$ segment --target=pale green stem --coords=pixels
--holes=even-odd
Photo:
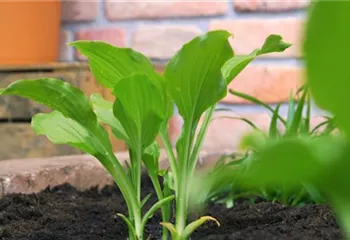
[[[169,163],[172,174],[173,172],[174,186],[177,191],[178,177],[177,164],[175,156],[173,151],[172,146],[169,139],[168,129],[167,129],[163,131],[160,131],[160,136],[164,145],[164,147],[169,159]]]
[[[202,145],[209,126],[211,120],[216,107],[216,103],[207,110],[207,111],[205,115],[204,120],[202,124],[195,143],[191,156],[190,161],[189,167],[190,175],[191,176],[193,175],[195,170],[200,151]]]
[[[141,227],[141,221],[142,221],[141,217],[140,204],[135,196],[134,189],[123,168],[119,161],[114,154],[107,154],[104,156],[108,162],[103,161],[104,165],[109,172],[112,176],[121,191],[124,198],[127,204],[128,209],[129,213],[133,212],[132,216],[134,219],[135,229],[138,239],[142,240],[143,234]]]
[[[187,170],[191,147],[192,129],[192,121],[185,121],[183,130],[184,138],[183,147],[179,160],[179,173],[180,177],[178,179],[178,188],[176,194],[176,230],[180,237],[186,225],[187,215],[187,180],[188,176],[187,175],[188,171]]]
[[[164,198],[162,190],[157,175],[149,174],[150,177],[157,195],[158,200],[162,200]],[[170,209],[168,209],[167,210],[166,205],[165,205],[161,207],[162,218],[163,222],[167,222],[169,221],[170,213]],[[168,238],[168,231],[166,227],[163,227],[162,238],[162,240],[167,240]]]
[[[136,163],[135,173],[136,177],[135,181],[136,197],[138,204],[138,208],[135,209],[135,229],[138,239],[139,240],[143,240],[143,230],[142,223],[141,200],[141,167],[142,155],[142,151],[141,147],[137,148],[135,159],[136,157]]]

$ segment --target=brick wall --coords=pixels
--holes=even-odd
[[[272,54],[255,60],[229,87],[253,95],[271,104],[286,101],[291,89],[296,89],[303,75],[300,59],[300,44],[305,13],[309,1],[303,0],[238,0],[194,1],[126,1],[107,0],[87,1],[69,0],[64,2],[62,21],[62,43],[60,60],[65,61],[84,61],[85,59],[69,48],[65,46],[65,42],[79,39],[90,40],[102,40],[115,45],[135,48],[149,57],[156,63],[164,63],[178,50],[183,43],[204,32],[216,29],[226,29],[235,35],[232,44],[236,53],[248,53],[255,48],[259,47],[270,33],[282,35],[286,41],[293,43],[292,47],[282,54]],[[228,119],[217,118],[210,127],[205,145],[206,148],[234,148],[240,136],[250,128],[243,123]],[[269,116],[263,109],[236,98],[228,95],[220,105],[232,109],[231,115],[249,118],[262,126],[268,126]],[[180,120],[175,115],[173,123],[176,134],[179,130]],[[282,111],[287,112],[285,103],[282,107]]]

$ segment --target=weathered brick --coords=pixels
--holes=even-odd
[[[195,37],[201,33],[201,30],[194,26],[156,26],[143,26],[137,29],[133,38],[132,47],[153,59],[167,59],[173,56],[177,50],[179,50],[183,44],[191,40]]]
[[[71,37],[72,33],[71,32],[66,30],[62,30],[60,36],[60,51],[59,60],[62,61],[71,61],[73,56],[72,57],[72,53],[71,48],[68,47],[67,43],[71,41]]]
[[[232,33],[234,36],[232,40],[232,46],[237,54],[247,54],[257,48],[261,47],[266,37],[272,34],[277,34],[283,36],[284,41],[294,44],[291,47],[282,53],[274,53],[261,56],[264,57],[301,57],[301,46],[302,38],[303,20],[300,18],[280,18],[267,19],[255,18],[253,19],[221,20],[215,20],[210,23],[209,30],[220,29],[224,29]]]
[[[276,65],[249,65],[232,81],[227,88],[246,93],[259,99],[266,103],[272,103],[287,102],[291,90],[295,90],[300,87],[304,79],[303,76],[303,72],[301,67],[297,67]],[[249,101],[239,98],[228,93],[226,97],[221,101],[229,103],[250,103]]]
[[[287,11],[301,9],[305,8],[309,5],[310,1],[311,0],[284,0],[276,1],[278,0],[273,1],[269,0],[233,0],[234,9],[237,11],[242,12],[250,12],[263,11],[268,12]]]
[[[62,21],[65,22],[73,22],[90,21],[95,20],[97,16],[97,0],[69,0],[67,1],[62,1]]]
[[[0,161],[0,185],[2,188],[0,192],[0,198],[5,195],[13,193],[29,193],[38,192],[48,187],[54,187],[61,184],[68,183],[77,188],[82,190],[97,186],[100,188],[108,184],[113,184],[113,180],[98,160],[91,156],[85,155],[73,155],[71,156],[67,156],[44,158],[16,159]],[[121,152],[116,154],[120,162],[124,165],[125,161],[129,161],[128,152]],[[168,166],[167,159],[165,152],[161,149],[160,160],[160,166],[166,167]]]
[[[170,17],[181,17],[204,16],[208,16],[221,15],[227,12],[227,3],[222,1],[217,2],[213,1],[198,2],[198,1],[190,2],[192,1],[159,1],[155,2],[139,1],[126,1],[122,2],[111,0],[107,0],[105,9],[108,20],[133,19],[154,19]]]
[[[107,28],[99,29],[94,28],[90,29],[78,30],[75,34],[75,40],[97,40],[106,42],[113,45],[121,47],[125,46],[126,38],[126,34],[124,30],[125,29],[117,28]],[[86,60],[86,58],[82,56],[77,52],[79,51],[75,51],[76,55],[76,58],[80,60]]]
[[[0,134],[3,140],[0,146],[0,160],[22,158],[45,157],[58,156],[76,154],[81,152],[69,146],[65,145],[55,145],[48,140],[45,136],[36,136],[32,128],[30,123],[0,123]]]

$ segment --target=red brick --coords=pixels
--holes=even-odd
[[[211,30],[220,29],[224,29],[232,33],[234,36],[232,40],[232,45],[237,55],[238,54],[248,54],[253,50],[262,46],[263,43],[267,36],[271,34],[278,34],[282,36],[285,41],[293,44],[294,45],[282,53],[275,53],[262,56],[265,57],[300,57],[301,53],[301,46],[303,23],[302,19],[298,18],[265,19],[257,18],[252,19],[223,20],[215,20],[211,22],[209,27]]]
[[[71,52],[67,44],[71,39],[71,37],[72,33],[70,31],[62,30],[60,36],[60,51],[59,60],[62,61],[70,61],[72,58]]]
[[[141,52],[147,56],[154,59],[169,59],[180,49],[183,44],[191,40],[198,35],[201,34],[201,30],[194,26],[142,26],[136,30],[132,43],[132,47]]]
[[[303,81],[303,73],[302,68],[298,67],[274,65],[248,65],[231,83],[227,88],[246,93],[259,99],[266,103],[272,103],[287,102],[291,90],[296,90],[300,86]],[[234,96],[229,92],[222,102],[233,103],[249,103],[248,101]]]
[[[62,2],[62,21],[65,22],[73,22],[90,21],[95,20],[97,17],[97,1],[95,0],[67,0],[63,1]]]
[[[301,9],[306,8],[309,4],[310,0],[285,0],[281,1],[261,0],[240,0],[242,1],[233,0],[234,9],[237,11],[242,12],[255,12],[257,11],[270,12],[285,11]]]
[[[126,38],[126,34],[124,30],[119,28],[106,28],[104,29],[92,29],[80,30],[76,32],[75,36],[75,40],[97,40],[106,42],[113,45],[121,47],[125,46]],[[85,60],[86,58],[81,56],[76,50],[76,57],[80,60]]]
[[[196,1],[192,2],[186,1],[168,1],[150,2],[144,1],[126,2],[128,1],[120,2],[112,0],[107,0],[105,9],[108,20],[131,19],[154,19],[170,17],[182,17],[201,16],[205,16],[222,15],[227,11],[228,7],[226,2],[220,1],[221,2],[210,1],[200,2]]]
[[[230,119],[227,117],[242,117],[248,119],[264,130],[268,129],[270,119],[270,115],[267,113],[253,113],[255,112],[247,113],[237,113],[224,112],[220,113],[216,113],[210,125],[206,136],[202,148],[207,151],[227,151],[231,150],[233,152],[237,150],[239,146],[242,137],[246,134],[253,131],[252,127],[246,123],[240,120]]]
[[[232,81],[228,87],[228,89],[233,89],[253,96],[269,104],[283,102],[287,101],[291,90],[297,89],[304,81],[303,75],[304,73],[302,68],[294,66],[268,65],[259,65],[255,64],[253,65],[249,65]],[[226,97],[221,101],[226,103],[245,104],[250,102],[240,98],[232,96],[229,92]],[[164,72],[164,66],[158,65],[156,67],[159,72]]]

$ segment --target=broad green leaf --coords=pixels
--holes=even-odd
[[[101,162],[111,174],[118,184],[126,198],[126,202],[130,203],[131,199],[130,187],[126,181],[126,177],[123,172],[122,167],[114,155],[112,149],[107,133],[102,126],[98,124],[97,118],[92,109],[87,98],[82,91],[63,81],[57,79],[47,78],[48,79],[25,80],[19,80],[11,84],[5,89],[1,90],[2,95],[16,95],[28,98],[56,110],[52,113],[48,114],[40,114],[33,118],[33,126],[37,134],[44,134],[55,143],[66,143],[85,151],[98,158]]]
[[[261,55],[276,52],[282,52],[286,49],[291,46],[291,44],[283,42],[281,36],[272,34],[267,37],[262,47],[253,51],[247,55],[236,55],[227,61],[222,68],[222,72],[225,79],[228,85],[246,66],[257,57]]]
[[[159,131],[160,126],[164,119],[164,111],[163,113],[164,105],[163,96],[161,92],[162,91],[146,74],[135,74],[121,79],[114,89],[113,93],[117,98],[114,104],[114,114],[121,124],[125,131],[129,140],[128,142],[129,146],[135,150],[140,148],[144,150],[148,146],[153,143]]]
[[[78,123],[70,118],[63,116],[63,114],[57,111],[53,111],[53,112],[46,114],[39,113],[32,118],[32,127],[34,131],[37,135],[46,135],[48,139],[52,142],[56,144],[67,144],[75,147],[83,151],[95,156],[98,148],[94,144],[93,138],[87,130],[87,129],[82,126]]]
[[[135,73],[145,73],[151,77],[156,74],[150,60],[140,53],[128,48],[122,48],[116,47],[101,41],[89,41],[81,40],[79,41],[72,42],[68,44],[77,48],[80,53],[88,58],[91,70],[96,80],[103,86],[109,88],[114,88],[119,81],[123,78]]]
[[[312,6],[306,27],[305,41],[303,47],[305,56],[307,79],[308,84],[313,97],[318,106],[332,113],[336,116],[339,123],[345,131],[347,135],[350,135],[350,113],[349,109],[350,101],[350,78],[350,70],[348,62],[348,57],[350,54],[349,41],[350,43],[350,4],[346,1],[318,1]]]
[[[129,141],[128,137],[125,132],[125,131],[122,126],[118,119],[114,116],[113,111],[113,103],[106,100],[99,94],[92,94],[90,97],[90,102],[99,122],[105,123],[109,125],[111,127],[112,131],[116,138],[121,139],[127,142]]]
[[[1,89],[1,95],[15,95],[31,99],[39,103],[47,106],[62,113],[66,117],[72,118],[83,126],[87,126],[94,129],[97,125],[97,120],[96,116],[92,110],[86,97],[83,92],[64,81],[52,78],[42,78],[44,79],[22,80],[18,80],[9,85],[6,89]]]
[[[195,38],[183,46],[180,50],[169,62],[166,67],[164,75],[168,83],[168,93],[174,101],[178,108],[180,115],[187,121],[192,121],[197,122],[204,111],[224,97],[226,93],[226,84],[221,72],[221,68],[226,61],[234,55],[228,40],[230,34],[225,31],[213,31]]]
[[[122,78],[129,76],[136,73],[141,73],[146,75],[152,79],[156,84],[160,84],[163,88],[164,100],[164,110],[167,121],[172,116],[173,110],[173,103],[166,93],[167,83],[163,77],[156,72],[150,60],[140,53],[129,48],[121,48],[99,41],[74,41],[68,45],[76,47],[81,54],[88,57],[90,68],[96,80],[103,86],[109,88],[114,88]]]

